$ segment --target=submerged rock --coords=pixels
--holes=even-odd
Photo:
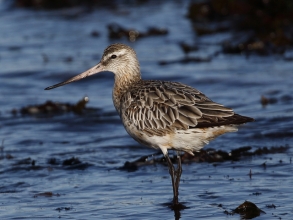
[[[266,213],[260,209],[253,203],[249,201],[245,201],[245,202],[238,206],[234,211],[236,213],[240,214],[242,218],[247,219],[256,218],[254,217],[260,216],[261,213],[265,213],[264,214]]]

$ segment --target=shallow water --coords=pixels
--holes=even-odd
[[[228,37],[228,33],[199,38],[193,33],[190,22],[185,18],[187,2],[162,2],[158,8],[156,4],[149,3],[139,6],[134,5],[128,6],[121,5],[118,9],[102,8],[89,12],[79,8],[69,10],[43,11],[8,9],[0,1],[0,142],[0,205],[0,219],[41,219],[45,218],[82,219],[173,219],[175,214],[164,204],[172,200],[172,189],[167,167],[161,164],[153,164],[141,167],[133,173],[118,169],[127,161],[133,161],[143,156],[155,154],[154,150],[140,145],[130,138],[124,129],[112,105],[111,94],[113,79],[112,73],[105,73],[50,91],[44,91],[45,87],[58,83],[89,68],[98,62],[105,47],[114,41],[108,40],[106,26],[113,21],[128,28],[135,28],[143,32],[150,26],[166,28],[170,31],[166,36],[144,38],[131,43],[124,39],[119,41],[131,45],[137,52],[144,78],[178,81],[191,85],[202,91],[213,100],[231,107],[238,113],[255,118],[255,122],[242,126],[238,132],[224,135],[210,143],[208,147],[227,151],[244,146],[250,146],[254,149],[261,147],[283,146],[287,145],[291,148],[285,153],[265,155],[243,159],[235,162],[212,163],[184,163],[180,190],[180,201],[190,208],[181,211],[181,219],[240,219],[239,215],[225,215],[224,210],[231,211],[246,200],[253,202],[266,213],[254,219],[291,219],[293,215],[292,166],[293,115],[292,76],[292,62],[285,61],[276,56],[270,57],[218,55],[209,62],[167,65],[163,66],[158,65],[160,60],[173,60],[185,57],[178,45],[179,41],[196,42],[200,46],[200,50],[190,55],[208,57],[221,50],[221,46],[216,43]],[[88,106],[94,108],[90,114],[77,115],[72,113],[47,116],[12,115],[11,111],[28,105],[41,104],[48,100],[74,104],[84,96],[88,96],[90,100]],[[74,166],[63,166],[63,160],[77,157],[81,163]],[[260,102],[262,94],[276,102],[263,106]],[[91,37],[91,31],[99,31],[100,37]],[[39,194],[51,191],[54,194]],[[268,208],[273,203],[276,208]]]

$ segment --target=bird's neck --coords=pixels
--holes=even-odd
[[[130,74],[115,74],[115,82],[114,84],[112,96],[113,96],[113,103],[116,109],[120,116],[120,111],[121,99],[125,93],[131,89],[131,87],[141,80],[141,77],[139,69],[137,72],[133,72]]]

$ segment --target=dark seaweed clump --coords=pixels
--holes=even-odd
[[[230,40],[225,41],[222,46],[224,53],[236,54],[243,53],[255,53],[260,55],[283,54],[287,49],[292,48],[293,42],[293,1],[289,0],[236,0],[232,1],[228,0],[207,0],[203,2],[191,3],[189,9],[187,17],[193,22],[194,29],[199,36],[228,31],[234,34]]]
[[[216,150],[211,148],[207,149],[202,149],[197,152],[193,152],[194,156],[187,153],[180,155],[182,163],[188,163],[195,162],[199,163],[204,162],[213,163],[217,163],[229,161],[239,161],[244,159],[248,157],[258,156],[270,154],[286,153],[290,147],[287,144],[286,146],[266,147],[260,147],[254,150],[249,146],[240,147],[232,150],[228,152],[221,150]],[[155,163],[162,164],[166,163],[164,156],[163,157],[160,151],[158,153],[150,155],[144,156],[132,162],[126,161],[124,165],[118,169],[123,170],[130,172],[134,172],[140,167],[155,164]],[[177,163],[177,156],[170,157],[172,163]],[[266,164],[265,163],[261,165],[265,168]],[[155,157],[159,155],[161,157]],[[251,173],[248,175],[252,175]]]
[[[42,104],[36,105],[31,105],[24,107],[23,106],[20,110],[14,109],[10,112],[14,115],[20,114],[24,116],[26,115],[37,116],[50,116],[73,112],[75,114],[81,115],[81,114],[85,113],[89,113],[97,109],[90,108],[86,108],[86,104],[90,101],[88,97],[83,97],[83,98],[76,103],[77,104],[62,103],[50,101],[48,101]]]
[[[125,38],[132,42],[136,41],[137,39],[142,38],[156,36],[161,36],[166,35],[168,34],[168,30],[164,28],[151,27],[146,30],[147,31],[142,32],[132,28],[130,29],[125,28],[122,26],[116,23],[112,23],[107,26],[108,28],[108,38],[111,39],[120,39]]]

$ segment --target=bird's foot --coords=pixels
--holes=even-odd
[[[173,201],[169,206],[169,208],[175,211],[178,211],[183,210],[189,208],[182,203],[180,203],[179,204],[178,199],[176,203],[173,199]]]

